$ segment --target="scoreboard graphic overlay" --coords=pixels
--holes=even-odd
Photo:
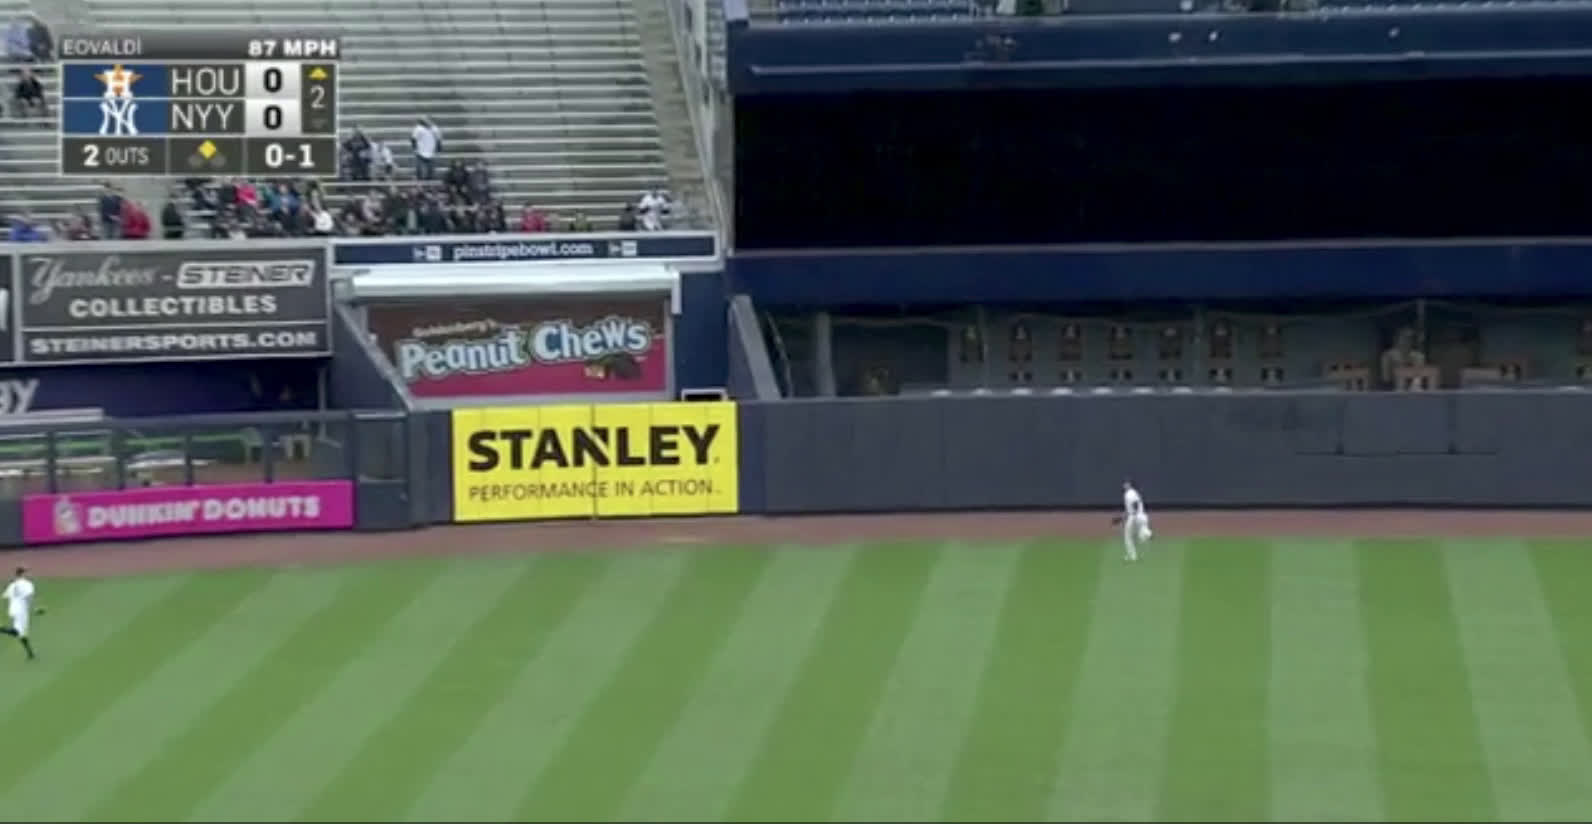
[[[68,177],[171,176],[336,177],[338,160],[338,60],[342,49],[338,36],[252,33],[246,30],[67,34],[58,43],[61,84],[60,128],[61,174]]]

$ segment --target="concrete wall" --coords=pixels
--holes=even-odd
[[[1592,474],[1587,471],[1592,444],[1592,394],[1520,391],[1489,393],[1379,394],[1324,393],[1134,397],[1007,397],[804,400],[741,405],[742,501],[771,513],[1114,506],[1122,479],[1131,477],[1157,506],[1334,506],[1373,505],[1592,506]]]

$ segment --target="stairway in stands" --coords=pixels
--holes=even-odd
[[[419,115],[429,115],[444,131],[444,159],[486,159],[498,194],[514,219],[526,202],[560,216],[584,210],[598,228],[611,227],[620,208],[648,188],[669,186],[658,126],[631,5],[627,0],[451,0],[443,4],[424,0],[84,0],[95,22],[102,26],[135,21],[138,27],[161,29],[205,28],[329,32],[343,36],[339,115],[344,132],[357,124],[374,140],[391,141],[400,165],[399,185],[413,185],[409,135]],[[328,186],[335,199],[364,189],[368,184],[341,182]]]

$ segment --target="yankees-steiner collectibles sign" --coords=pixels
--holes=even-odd
[[[18,254],[15,289],[23,363],[45,364],[301,356],[325,355],[330,352],[329,293],[323,247],[249,246],[242,244],[233,249],[79,251]]]

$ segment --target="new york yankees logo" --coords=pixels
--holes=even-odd
[[[102,122],[99,129],[99,135],[134,136],[138,134],[134,116],[137,108],[132,89],[134,83],[143,76],[125,69],[119,64],[110,69],[93,76],[106,86],[103,99],[99,107],[102,113]]]

